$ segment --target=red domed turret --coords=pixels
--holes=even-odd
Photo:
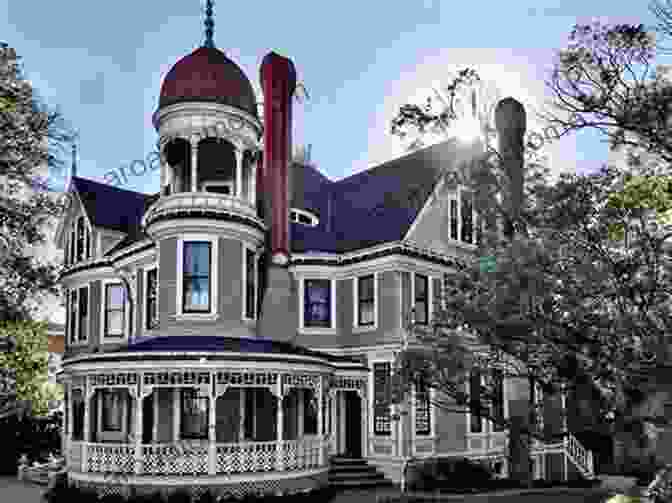
[[[159,108],[181,102],[191,101],[212,102],[228,105],[237,108],[250,114],[254,117],[258,117],[256,97],[252,85],[241,69],[221,51],[213,47],[200,47],[177,62],[167,74],[162,85],[159,102]]]

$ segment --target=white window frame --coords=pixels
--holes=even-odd
[[[376,330],[378,329],[379,303],[379,293],[378,280],[379,282],[378,272],[374,272],[356,276],[352,278],[353,290],[353,333],[357,333]],[[374,323],[371,325],[359,325],[359,279],[373,275],[374,287]]]
[[[311,227],[317,227],[319,224],[319,220],[316,215],[309,211],[297,208],[290,208],[290,221],[294,223]],[[298,217],[300,214],[309,218],[312,223],[308,224],[299,221]]]
[[[203,320],[212,321],[217,320],[219,316],[218,305],[218,265],[219,259],[218,246],[219,238],[216,236],[200,234],[186,234],[179,237],[177,241],[177,260],[176,269],[177,273],[176,284],[176,309],[175,319],[179,321],[196,321]],[[205,241],[210,242],[210,257],[211,261],[210,268],[210,293],[211,297],[210,302],[211,311],[208,313],[183,313],[183,266],[184,242]]]
[[[105,279],[101,281],[100,322],[100,339],[102,343],[115,343],[127,341],[131,330],[130,321],[130,308],[127,288],[123,281],[115,278],[116,279]],[[106,287],[109,285],[120,285],[124,290],[124,323],[122,337],[110,336],[106,336],[105,329],[106,321],[105,317],[106,307]]]
[[[216,194],[224,196],[235,197],[234,186],[234,181],[206,181],[202,183],[202,187],[204,192],[208,192],[212,194]],[[209,187],[229,187],[229,194],[224,194],[207,191]]]
[[[68,311],[66,333],[66,344],[70,346],[82,346],[89,343],[89,333],[91,328],[92,306],[90,284],[86,283],[87,284],[78,285],[68,288],[67,293],[67,302],[66,307]],[[79,340],[79,333],[80,327],[79,304],[80,288],[87,288],[87,308],[89,329],[84,340]],[[71,297],[74,292],[75,298],[75,302],[77,307],[76,316],[73,316],[71,308]],[[75,341],[72,341],[70,337],[71,333],[71,328],[74,323]]]
[[[375,426],[375,374],[374,372],[375,364],[390,363],[390,380],[394,372],[394,361],[387,359],[370,359],[369,364],[371,370],[369,374],[369,388],[371,391],[369,398],[369,439],[383,439],[388,441],[393,446],[393,453],[397,450],[396,446],[398,441],[398,428],[395,427],[393,418],[398,411],[398,405],[393,403],[389,403],[390,426],[390,430],[389,434],[381,433],[376,433]]]
[[[336,281],[334,278],[317,275],[312,275],[305,277],[301,277],[299,284],[299,329],[302,333],[309,334],[330,334],[336,332]],[[331,321],[331,327],[305,327],[305,280],[330,280],[331,311],[330,315]]]
[[[471,432],[471,420],[472,416],[471,409],[468,405],[466,413],[467,421],[467,434],[471,436],[483,436],[487,435],[488,420],[484,417],[481,417],[481,432]],[[471,402],[471,390],[470,386],[471,380],[471,376],[466,384],[468,391],[468,398]],[[485,385],[484,379],[485,380],[484,376],[481,372],[480,377],[480,385],[483,386]]]
[[[415,298],[415,289],[416,275],[425,276],[427,279],[427,302],[428,306],[427,311],[427,324],[421,326],[431,326],[433,315],[433,294],[434,296],[433,287],[433,276],[420,272],[411,272],[411,297],[410,295],[411,304],[410,308],[413,310],[413,322],[414,324],[416,319],[415,306],[416,303]]]
[[[255,321],[259,318],[258,307],[259,304],[258,299],[259,294],[258,267],[259,254],[256,249],[243,243],[242,250],[243,251],[242,264],[242,319],[246,321]],[[248,250],[254,253],[253,275],[255,280],[255,291],[254,300],[255,304],[254,309],[254,318],[247,318],[247,254]]]
[[[157,271],[157,290],[156,294],[157,312],[157,318],[159,311],[159,292],[160,288],[158,286],[158,263],[154,261],[154,263],[147,265],[143,268],[143,296],[141,304],[140,302],[141,308],[139,309],[141,312],[139,318],[141,322],[141,332],[146,333],[152,332],[152,330],[147,328],[146,323],[147,310],[148,276],[150,271],[155,270]]]
[[[411,418],[412,418],[413,432],[412,431],[413,438],[430,439],[435,437],[436,417],[435,419],[436,408],[432,404],[435,400],[435,396],[436,390],[432,388],[429,388],[429,405],[428,403],[429,411],[429,433],[425,434],[417,432],[416,423],[416,405],[417,389],[415,385],[412,385]]]

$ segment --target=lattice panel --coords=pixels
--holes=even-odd
[[[318,389],[320,376],[315,374],[283,374],[282,379],[283,388],[287,389],[294,387],[309,388],[315,391]]]
[[[366,379],[364,378],[345,376],[333,376],[330,380],[330,388],[333,389],[351,390],[355,390],[366,391]]]
[[[216,372],[216,384],[243,386],[267,386],[276,385],[278,378],[278,373],[246,372]]]
[[[217,473],[239,473],[262,472],[271,471],[275,469],[277,458],[277,443],[273,441],[271,442],[255,442],[236,444],[219,444],[216,448],[216,457]]]
[[[135,460],[134,456],[135,452],[134,446],[118,445],[89,444],[87,448],[87,471],[92,472],[134,473],[135,468]]]
[[[317,439],[301,439],[303,440],[285,441],[283,447],[283,468],[288,471],[299,470],[304,470],[319,467],[319,453],[322,448],[321,442]]]
[[[89,376],[89,381],[92,386],[124,386],[137,385],[138,381],[138,377],[137,373],[121,372],[116,373],[94,374]]]
[[[174,445],[147,445],[142,447],[143,455],[143,460],[142,467],[143,473],[161,475],[184,474],[208,474],[208,450],[207,446],[193,446],[186,448],[180,448]]]
[[[180,372],[145,372],[144,377],[144,385],[161,386],[178,386],[182,385],[187,386],[205,384],[210,384],[211,380],[211,376],[210,372],[201,371],[201,372],[184,371]]]
[[[66,459],[67,465],[69,469],[73,469],[77,471],[81,471],[82,455],[82,444],[78,442],[72,442],[69,449],[68,454],[68,458]]]

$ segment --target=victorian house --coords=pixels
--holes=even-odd
[[[313,163],[291,158],[291,99],[297,82],[293,62],[272,52],[263,59],[260,76],[264,96],[263,115],[247,75],[208,39],[205,44],[177,62],[164,78],[154,120],[161,157],[159,192],[148,195],[73,176],[69,188],[70,206],[59,227],[57,240],[66,257],[61,281],[67,296],[66,342],[61,377],[65,387],[66,423],[64,437],[69,480],[76,484],[114,489],[111,473],[140,488],[167,489],[181,485],[235,493],[306,491],[328,483],[331,469],[347,460],[360,460],[391,481],[400,481],[402,462],[409,457],[457,455],[502,461],[507,434],[477,416],[440,410],[429,404],[434,392],[416,388],[408,400],[408,415],[390,401],[394,361],[407,335],[406,321],[412,308],[415,325],[429,325],[440,298],[443,277],[456,270],[475,248],[475,212],[469,192],[459,182],[459,169],[475,155],[475,147],[447,141],[334,182],[322,174]],[[571,455],[565,445],[534,452],[539,475],[587,472],[589,455],[577,442]],[[504,379],[501,384],[503,414],[511,390]],[[458,174],[450,184],[439,175],[447,170]]]

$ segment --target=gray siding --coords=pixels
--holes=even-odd
[[[177,253],[177,238],[170,238],[161,241],[159,251],[160,260],[159,269],[159,318],[161,326],[165,326],[169,324],[169,316],[174,315],[176,311],[176,277],[177,271],[176,267]]]
[[[235,320],[240,322],[242,315],[242,273],[243,247],[241,242],[228,239],[220,239],[219,244],[219,261],[218,265],[219,273],[219,310],[223,319],[230,320]]]
[[[95,280],[90,285],[91,316],[90,335],[90,342],[89,347],[93,350],[100,346],[100,336],[103,320],[101,320],[101,280]]]
[[[336,282],[336,302],[338,338],[340,344],[348,344],[349,340],[351,345],[357,342],[353,340],[359,336],[353,334],[353,321],[354,314],[353,309],[354,279],[347,279],[345,280],[340,280]],[[333,346],[333,342],[330,344]]]
[[[134,310],[134,315],[135,337],[138,337],[142,335],[145,321],[144,310],[144,295],[143,291],[144,273],[142,268],[137,269],[136,282],[136,296]]]

